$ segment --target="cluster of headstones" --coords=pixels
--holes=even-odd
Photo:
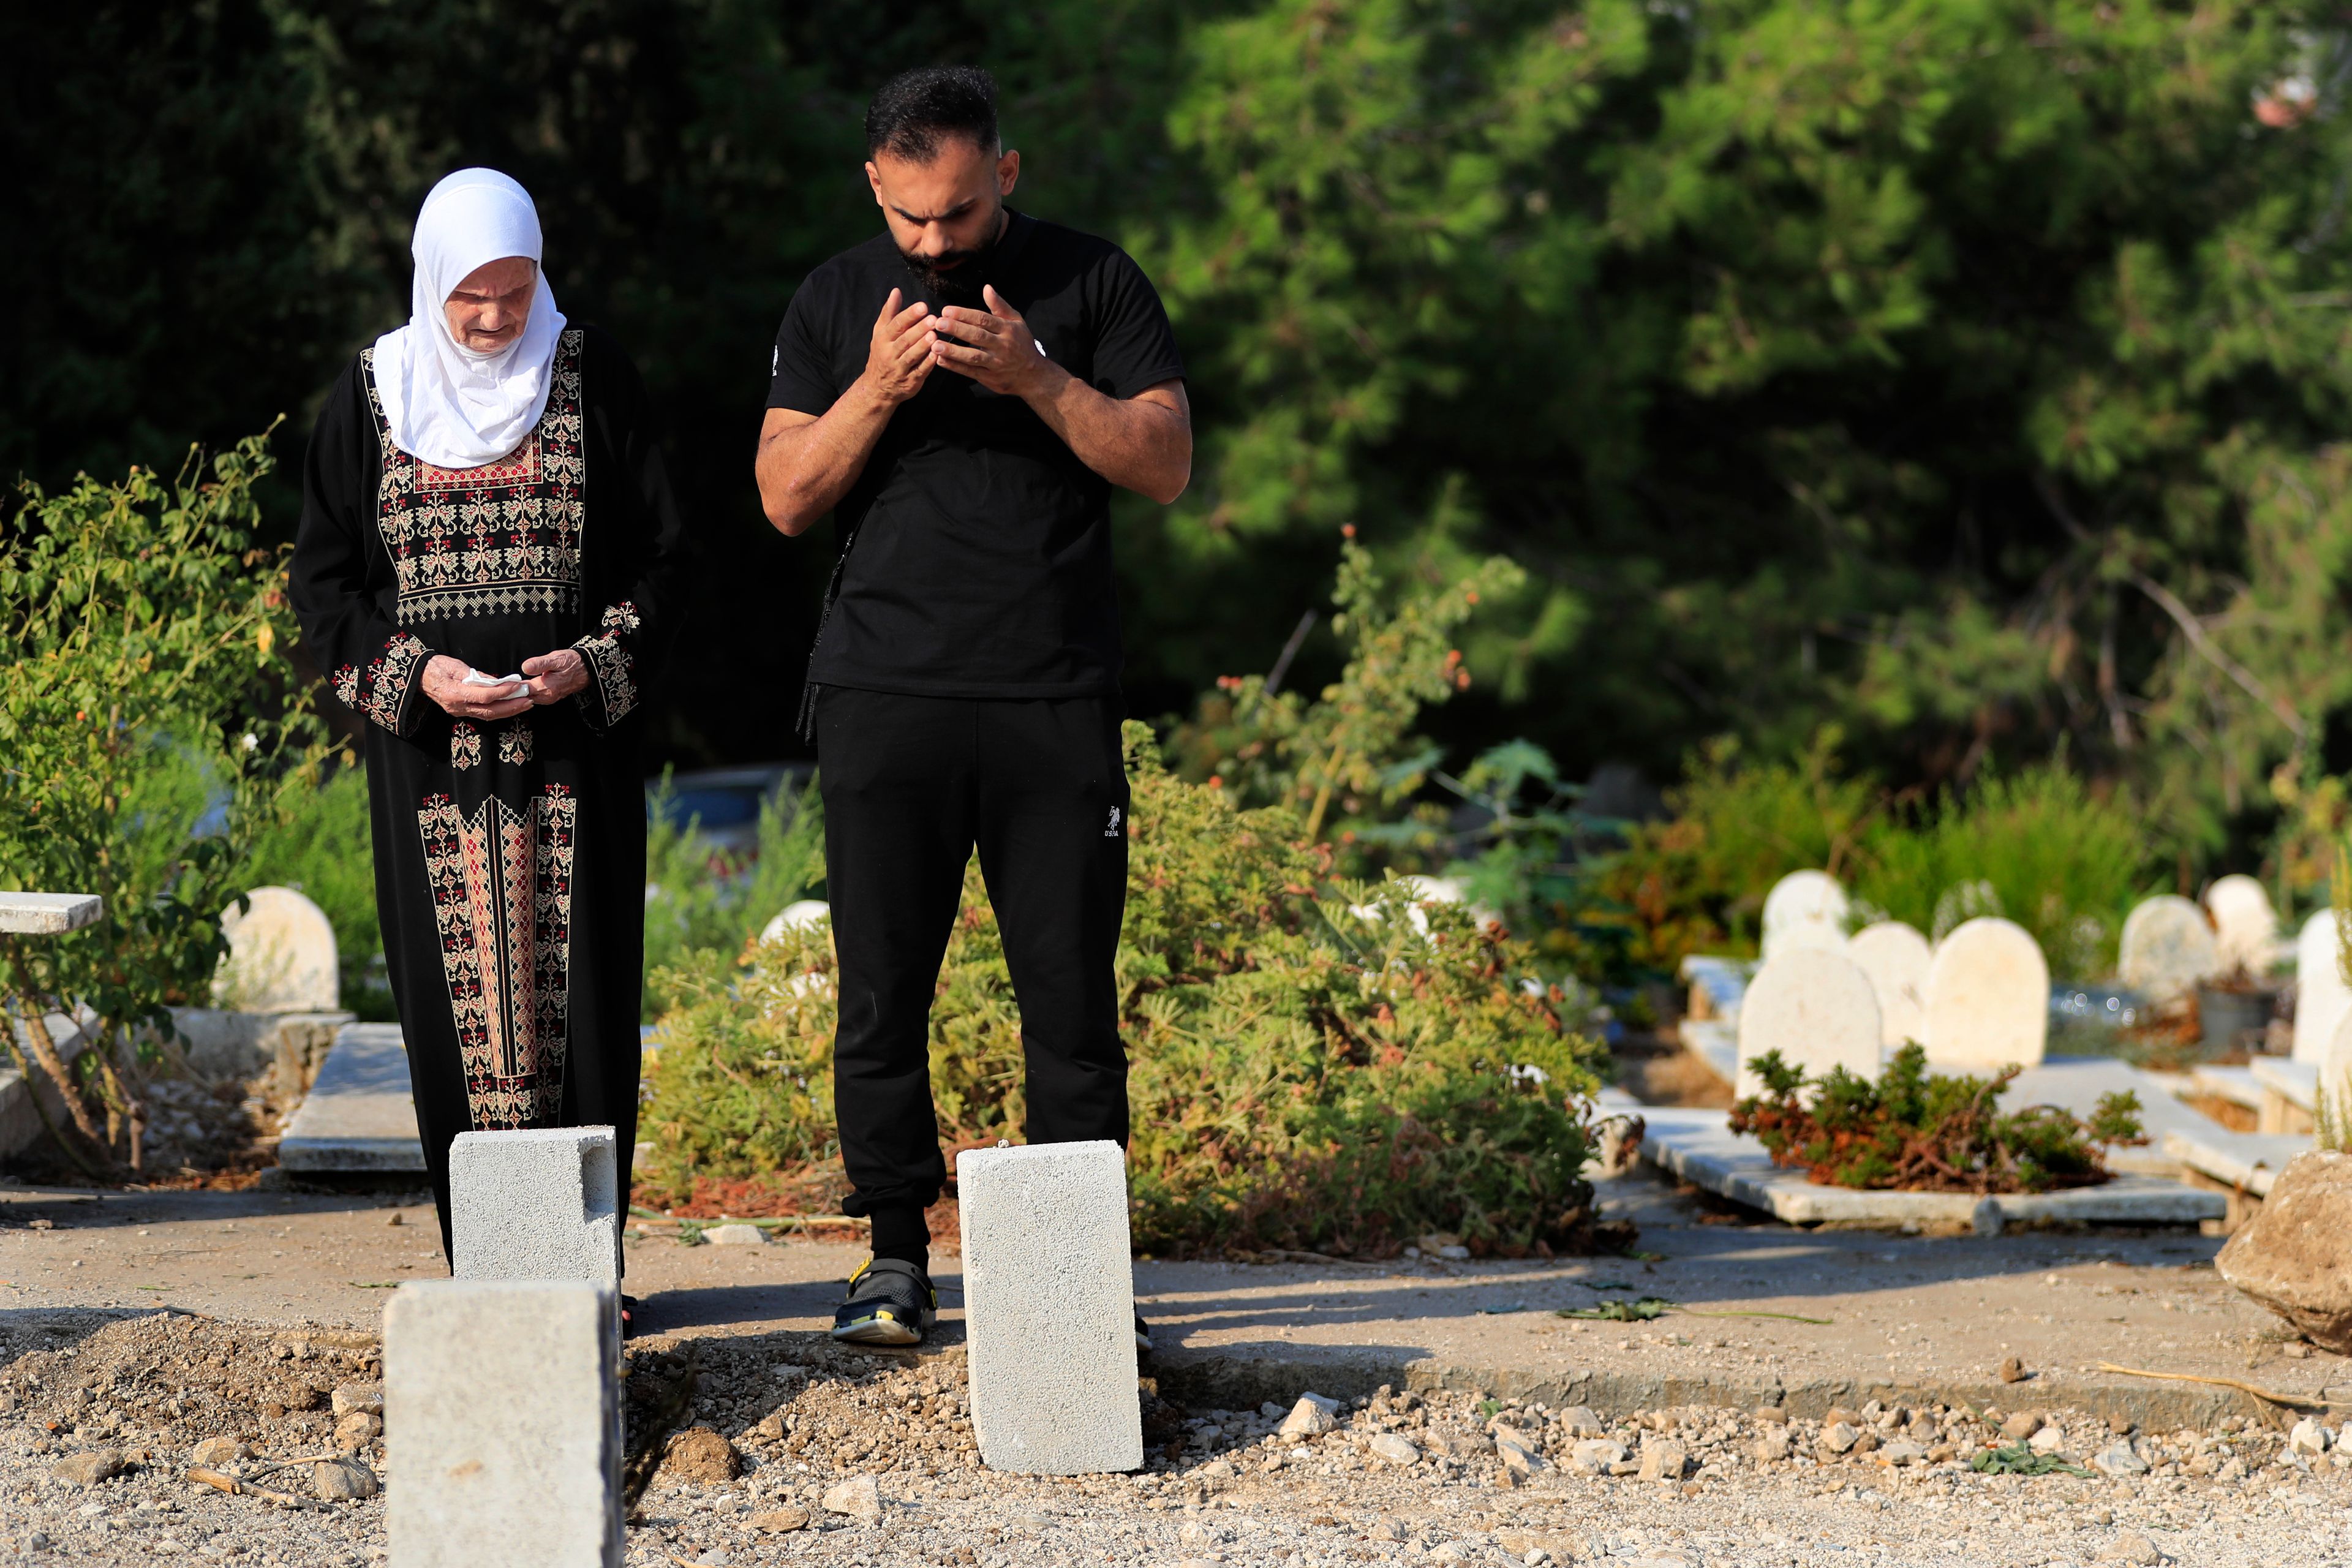
[[[2048,1039],[2049,972],[2039,945],[2022,927],[1995,915],[1966,920],[1936,943],[1905,921],[1879,921],[1848,935],[1852,907],[1842,887],[1823,871],[1799,871],[1780,879],[1765,901],[1761,967],[1748,986],[1738,1013],[1739,1095],[1762,1091],[1748,1063],[1770,1049],[1818,1079],[1839,1066],[1864,1079],[1876,1077],[1885,1053],[1911,1040],[1921,1044],[1931,1066],[1978,1073],[2042,1061]]]

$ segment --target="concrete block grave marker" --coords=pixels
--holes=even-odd
[[[1847,954],[1871,980],[1880,1010],[1883,1045],[1891,1049],[1909,1040],[1925,1040],[1925,990],[1934,952],[1924,934],[1906,922],[1888,921],[1874,923],[1855,933],[1847,945]]]
[[[1781,878],[1768,894],[1762,913],[1760,955],[1767,962],[1782,952],[1802,947],[1838,949],[1845,946],[1849,903],[1842,886],[1826,872],[1802,869]]]
[[[2339,931],[2334,909],[2322,909],[2308,918],[2300,929],[2297,942],[2295,1013],[2292,1053],[2297,1062],[2324,1063],[2339,1024],[2352,1013],[2352,988],[2344,978]]]
[[[971,1415],[982,1458],[992,1468],[1027,1473],[1069,1475],[1133,1470],[1143,1463],[1135,1346],[1127,1183],[1123,1151],[1103,1141],[965,1151],[957,1157]]]
[[[467,1279],[579,1279],[618,1292],[621,1219],[614,1128],[604,1126],[464,1132],[454,1141],[449,1153],[454,1275]]]
[[[1867,973],[1846,954],[1817,947],[1798,946],[1766,961],[1748,988],[1738,1016],[1739,1072],[1734,1092],[1742,1098],[1763,1092],[1764,1086],[1748,1065],[1757,1058],[1777,1048],[1785,1062],[1819,1079],[1839,1066],[1865,1079],[1876,1079],[1881,1062],[1882,1026],[1875,993]]]
[[[1982,916],[1963,923],[1937,947],[1928,977],[1925,1046],[1929,1065],[1980,1073],[2010,1065],[2032,1068],[2046,1055],[2050,992],[2047,963],[2032,936],[2011,921]]]
[[[2219,973],[2223,967],[2219,944],[2202,910],[2191,900],[2174,895],[2163,895],[2142,901],[2127,917],[2121,933],[2118,971],[2122,983],[2160,1006],[2186,997],[2200,983]]]
[[[2242,965],[2257,977],[2267,972],[2278,937],[2277,918],[2266,890],[2257,879],[2242,874],[2229,874],[2216,880],[2204,895],[2214,928],[2219,956],[2224,970]]]
[[[247,1013],[329,1012],[340,1007],[338,959],[332,925],[317,904],[292,889],[272,886],[253,889],[246,895],[247,909],[232,904],[220,917],[229,947],[212,982],[215,1005]]]
[[[399,1287],[386,1307],[383,1328],[384,1414],[389,1482],[384,1518],[391,1568],[616,1568],[623,1563],[618,1311],[612,1291],[578,1279],[461,1280],[415,1281]]]

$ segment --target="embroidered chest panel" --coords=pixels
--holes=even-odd
[[[443,469],[400,449],[393,443],[373,374],[373,350],[367,351],[367,386],[384,458],[377,506],[378,530],[395,566],[398,621],[404,625],[477,615],[539,611],[577,613],[581,603],[580,555],[585,513],[580,330],[563,331],[551,368],[551,389],[544,415],[520,447],[501,460],[471,469]]]

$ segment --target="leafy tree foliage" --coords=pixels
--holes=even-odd
[[[706,584],[685,659],[731,678],[673,694],[663,747],[680,762],[771,754],[783,743],[824,560],[766,531],[748,481],[770,331],[804,269],[877,225],[856,166],[858,107],[889,70],[939,58],[982,60],[999,72],[1026,207],[1119,237],[1161,281],[1191,363],[1201,446],[1193,489],[1171,512],[1125,502],[1119,515],[1139,710],[1179,710],[1214,678],[1265,668],[1328,579],[1330,530],[1350,521],[1386,570],[1435,557],[1444,576],[1500,552],[1525,571],[1460,645],[1483,679],[1436,719],[1439,739],[1467,752],[1523,732],[1578,777],[1611,757],[1664,773],[1714,735],[1788,758],[1833,721],[1858,759],[1901,784],[1969,784],[1989,762],[2066,753],[2095,782],[2127,782],[2165,847],[2209,854],[2346,764],[2347,482],[2347,58],[2341,16],[2317,0],[1729,0],[1699,7],[1618,0],[1228,0],[982,7],[954,0],[764,6],[747,0],[210,0],[168,12],[102,0],[0,16],[0,137],[21,176],[21,242],[0,253],[15,331],[0,338],[0,461],[53,482],[300,417],[342,359],[404,309],[408,217],[430,180],[461,160],[509,167],[540,195],[565,308],[619,331],[671,415],[679,469],[730,569]],[[1318,633],[1297,665],[1311,691],[1348,658]]]

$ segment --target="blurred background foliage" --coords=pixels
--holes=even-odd
[[[1160,281],[1190,363],[1201,447],[1192,490],[1166,510],[1127,498],[1118,511],[1134,711],[1188,715],[1176,749],[1186,777],[1328,795],[1323,835],[1377,861],[1444,867],[1549,929],[1550,951],[1645,967],[1706,925],[1737,938],[1765,863],[1844,865],[1858,895],[1917,920],[1979,818],[2058,843],[2084,812],[2118,815],[2132,839],[2084,838],[2057,914],[1980,867],[2011,913],[2043,934],[2106,916],[2116,885],[2166,884],[2264,857],[2281,890],[2309,901],[2352,752],[2352,661],[2346,660],[2352,320],[2344,18],[2338,5],[2047,0],[1723,0],[1722,4],[1263,0],[753,5],[748,0],[210,0],[166,8],[101,3],[0,14],[0,112],[18,222],[0,258],[0,468],[52,486],[230,443],[289,414],[258,495],[263,539],[286,539],[307,418],[338,366],[405,308],[409,219],[434,178],[467,161],[509,169],[539,197],[558,299],[621,334],[666,410],[677,472],[727,569],[706,575],[681,665],[714,676],[660,694],[655,759],[682,765],[782,756],[829,549],[779,540],[760,521],[749,468],[774,322],[806,269],[876,229],[858,167],[861,105],[889,71],[944,58],[988,64],[1025,165],[1018,205],[1118,238]],[[1479,586],[1477,613],[1424,629],[1458,658],[1349,774],[1274,754],[1309,737],[1263,681],[1331,586],[1340,525],[1377,574],[1395,602]],[[1643,830],[1602,896],[1559,879],[1604,805],[1580,787],[1614,776],[1685,781],[1681,815]],[[1366,645],[1338,617],[1297,639],[1289,691],[1333,689]],[[1661,864],[1698,879],[1644,913]],[[1867,850],[1895,822],[1918,830],[1916,853]],[[1274,784],[1227,760],[1262,742]]]

